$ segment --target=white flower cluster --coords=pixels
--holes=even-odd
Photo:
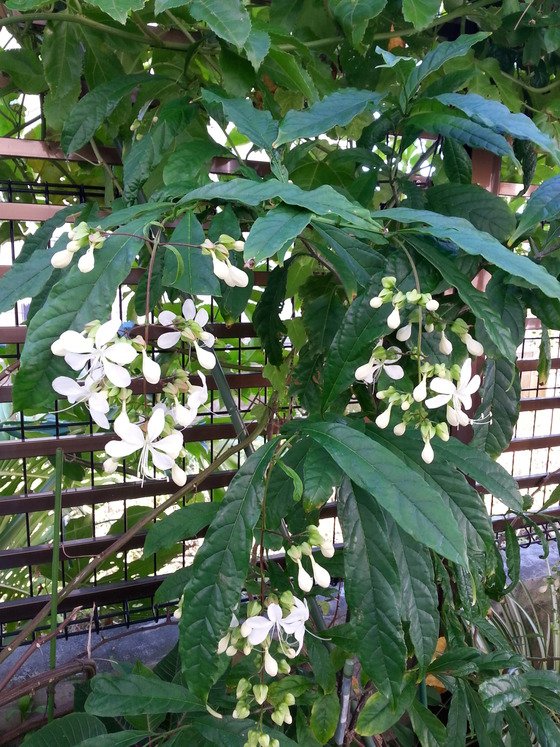
[[[94,268],[95,262],[94,251],[102,247],[106,238],[100,233],[101,228],[95,229],[90,228],[86,222],[80,222],[76,227],[68,232],[68,236],[69,240],[65,249],[55,252],[51,258],[51,263],[54,268],[61,269],[67,267],[72,261],[75,254],[82,248],[87,247],[87,251],[81,256],[78,262],[78,269],[83,273],[90,273]]]
[[[298,569],[297,584],[301,590],[307,593],[311,591],[314,583],[323,588],[329,588],[331,581],[330,573],[315,560],[312,549],[313,546],[318,546],[322,555],[327,558],[331,558],[334,554],[334,548],[333,544],[322,536],[318,527],[311,525],[308,528],[309,538],[309,542],[304,542],[299,545],[292,545],[286,552],[287,556],[297,565]],[[306,571],[302,564],[302,557],[308,557],[311,565],[313,577]]]
[[[247,287],[249,280],[247,273],[237,267],[230,262],[229,255],[230,251],[244,252],[244,241],[236,241],[228,235],[223,234],[219,237],[217,245],[208,239],[203,242],[201,246],[203,254],[211,256],[213,264],[213,271],[215,275],[226,283],[229,287]]]
[[[109,458],[104,463],[104,470],[109,474],[115,472],[119,465],[118,461],[139,451],[137,475],[143,480],[151,475],[152,468],[164,472],[171,470],[172,478],[177,485],[185,485],[187,475],[176,461],[186,455],[180,429],[193,423],[201,406],[207,401],[208,393],[205,375],[199,372],[202,386],[192,385],[188,373],[182,369],[175,370],[172,379],[165,384],[159,401],[153,408],[149,419],[142,414],[132,417],[132,392],[128,389],[132,379],[129,367],[133,364],[138,368],[137,358],[141,357],[141,372],[148,383],[157,384],[161,378],[161,365],[147,355],[145,340],[140,336],[130,339],[119,334],[122,325],[120,320],[112,320],[103,324],[92,322],[80,333],[73,331],[64,332],[50,347],[54,355],[62,356],[73,370],[79,372],[77,380],[64,376],[55,377],[52,386],[57,393],[67,398],[70,404],[85,403],[95,423],[106,430],[110,428],[108,414],[112,404],[121,409],[114,423],[114,431],[120,440],[110,440],[105,447]],[[192,300],[183,303],[183,317],[177,317],[171,312],[163,312],[164,319],[180,329],[161,335],[165,340],[159,345],[167,349],[181,339],[188,341],[196,349],[198,360],[204,368],[212,368],[215,364],[214,354],[201,348],[198,341],[211,346],[215,339],[202,328],[209,317],[205,311],[196,309]],[[169,336],[177,336],[170,343]]]
[[[431,441],[435,435],[445,441],[449,439],[449,426],[460,427],[473,422],[466,413],[472,406],[472,395],[479,389],[481,382],[480,375],[472,375],[472,360],[468,356],[462,366],[454,365],[448,367],[442,363],[431,364],[417,346],[412,345],[407,355],[418,364],[419,381],[411,393],[399,390],[394,386],[376,392],[377,399],[386,402],[387,406],[377,417],[375,422],[378,427],[383,429],[389,426],[393,407],[400,407],[403,419],[392,428],[396,436],[403,436],[409,424],[419,429],[424,443],[422,458],[428,464],[435,459]],[[397,341],[406,342],[412,337],[413,325],[422,325],[428,334],[436,330],[440,332],[439,352],[448,357],[453,351],[453,345],[445,334],[447,322],[437,314],[439,303],[429,295],[415,290],[404,293],[398,290],[395,278],[390,276],[382,279],[382,291],[370,300],[372,308],[379,308],[389,302],[393,308],[387,319],[387,326],[396,332]],[[395,346],[384,348],[382,338],[374,347],[369,361],[356,369],[355,376],[357,380],[375,385],[382,371],[395,382],[404,378],[404,368],[398,364],[403,355],[403,350]],[[483,346],[473,338],[466,323],[461,319],[456,319],[450,325],[452,332],[458,336],[465,346],[467,354],[477,356],[484,354]],[[442,422],[432,422],[427,411],[446,406],[446,420]],[[403,311],[406,315],[404,327],[401,318]],[[429,396],[430,389],[435,395]]]
[[[203,343],[207,347],[213,347],[215,339],[213,335],[203,330],[209,318],[208,313],[203,308],[197,311],[194,302],[190,299],[186,299],[182,307],[182,318],[171,311],[164,311],[160,313],[158,322],[165,327],[172,327],[174,331],[167,332],[160,335],[157,341],[158,348],[167,349],[171,348],[181,341],[194,347],[200,365],[209,371],[215,366],[216,360],[213,353],[202,348],[199,343]]]

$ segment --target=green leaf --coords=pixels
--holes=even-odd
[[[425,131],[434,134],[438,134],[455,140],[471,147],[486,150],[501,156],[507,156],[517,163],[513,149],[505,138],[491,129],[464,117],[447,112],[439,111],[416,113],[409,117],[406,123],[407,129],[417,132]]]
[[[439,619],[437,589],[434,578],[433,564],[429,550],[414,540],[400,529],[392,519],[388,516],[389,542],[397,564],[401,588],[401,617],[410,623],[408,632],[418,661],[419,676],[423,676],[434,655],[439,633]]]
[[[44,30],[41,54],[45,71],[45,77],[54,98],[61,101],[67,97],[76,101],[81,90],[81,77],[83,53],[75,25],[71,23],[55,23],[47,24]]]
[[[213,32],[221,38],[239,48],[243,47],[249,36],[251,29],[251,22],[249,14],[240,0],[203,0],[192,0],[189,10],[190,14],[198,21],[206,23]]]
[[[464,145],[450,137],[445,137],[442,146],[443,166],[446,175],[450,182],[456,182],[462,184],[471,184],[472,180],[472,162]]]
[[[422,747],[445,747],[447,736],[447,730],[441,721],[429,710],[416,699],[412,704],[408,711],[414,731]]]
[[[154,599],[154,604],[163,604],[171,601],[180,599],[184,589],[192,575],[192,566],[188,566],[180,568],[164,580],[155,592]]]
[[[400,694],[405,669],[406,651],[399,611],[400,583],[397,567],[388,536],[388,528],[382,511],[368,493],[358,488],[352,489],[346,479],[339,493],[338,514],[344,538],[345,594],[354,623],[356,634],[356,652],[362,665],[381,693],[395,704]]]
[[[303,298],[303,308],[302,319],[307,339],[307,348],[311,354],[323,354],[328,350],[346,312],[346,308],[340,299],[340,290],[333,278],[329,285],[324,276],[308,280],[301,290]]]
[[[281,205],[269,211],[262,217],[257,218],[252,227],[245,243],[244,256],[246,261],[254,259],[256,264],[278,253],[281,260],[295,239],[305,228],[311,220],[311,212],[283,205]]]
[[[456,688],[449,704],[447,722],[447,740],[444,747],[464,747],[467,728],[467,716],[468,712],[466,696],[464,686],[461,680],[456,679]]]
[[[478,230],[485,231],[501,242],[505,242],[512,234],[515,229],[516,223],[515,215],[509,207],[506,201],[476,184],[448,184],[436,185],[426,191],[428,209],[444,215],[461,217],[469,221]]]
[[[505,551],[509,577],[511,582],[509,586],[504,591],[504,595],[511,591],[517,584],[520,578],[520,571],[521,563],[520,548],[516,533],[510,524],[506,520],[505,527],[506,546]]]
[[[116,676],[112,674],[99,674],[91,680],[91,692],[86,701],[85,707],[87,713],[104,717],[120,717],[124,712],[128,715],[148,715],[164,713],[182,713],[192,711],[206,711],[205,706],[183,686],[150,677],[131,674]]]
[[[317,444],[312,444],[304,464],[304,483],[303,504],[304,510],[308,512],[321,507],[332,496],[333,488],[340,484],[342,473],[335,461]]]
[[[234,123],[238,131],[247,137],[256,147],[270,152],[278,132],[278,125],[268,110],[260,110],[255,108],[249,99],[229,99],[221,96],[209,90],[202,90],[202,97],[205,104],[218,104],[222,107],[226,120]]]
[[[196,107],[190,104],[184,98],[169,102],[159,111],[157,124],[140,140],[136,140],[123,158],[123,174],[124,188],[123,197],[126,202],[131,202],[135,200],[139,190],[151,174],[154,168],[159,164],[179,132],[185,129],[197,111]]]
[[[296,471],[279,459],[277,462],[278,467],[290,478],[293,484],[293,499],[295,502],[299,502],[303,494],[303,482],[301,478]]]
[[[283,183],[275,179],[259,182],[242,179],[233,179],[227,182],[212,183],[188,193],[178,202],[180,204],[197,200],[212,200],[233,201],[252,206],[256,206],[278,197],[288,204],[304,208],[317,215],[338,216],[346,223],[379,233],[379,225],[371,219],[369,211],[363,208],[357,203],[352,202],[328,185],[324,185],[311,191],[305,191],[293,184]]]
[[[270,49],[271,41],[269,36],[264,30],[258,29],[253,27],[244,45],[244,49],[248,59],[257,73]]]
[[[502,711],[507,707],[516,707],[525,702],[530,701],[531,694],[528,688],[524,685],[522,677],[511,674],[507,674],[488,679],[481,683],[478,691],[484,706],[491,713],[498,713]]]
[[[88,739],[80,743],[80,747],[133,747],[139,743],[143,742],[151,736],[153,736],[153,732],[138,730],[126,730],[102,735]]]
[[[163,180],[165,185],[170,185],[170,189],[177,188],[177,194],[182,194],[184,189],[179,189],[183,184],[188,188],[198,183],[201,176],[206,180],[214,157],[231,157],[231,153],[224,147],[212,141],[201,139],[194,139],[179,144],[169,157],[163,168]]]
[[[369,106],[377,106],[384,95],[375,92],[351,89],[345,89],[331,94],[303,111],[290,110],[279,124],[278,136],[274,144],[275,148],[285,143],[290,143],[298,138],[310,138],[327,132],[336,125],[343,126],[347,124],[356,116],[360,114]],[[344,0],[345,2],[355,4],[352,0]],[[368,5],[371,11],[371,2],[368,1]]]
[[[425,55],[420,65],[414,68],[407,81],[406,86],[406,92],[409,97],[414,93],[422,81],[431,74],[439,69],[449,60],[458,57],[464,56],[474,45],[490,36],[490,32],[479,32],[472,34],[465,34],[450,42],[446,42],[438,43],[436,47]]]
[[[209,743],[218,747],[242,747],[247,741],[247,735],[250,730],[262,731],[257,722],[247,719],[235,719],[231,716],[223,715],[219,719],[209,715],[193,718],[192,725],[204,738],[203,745],[208,745]],[[281,732],[264,725],[263,731],[273,739],[277,739],[281,747],[296,747],[296,743]],[[190,747],[191,741],[190,738],[181,747]]]
[[[468,445],[463,444],[455,438],[451,438],[448,442],[437,441],[434,445],[437,459],[439,454],[456,466],[459,470],[472,479],[477,481],[495,497],[515,512],[523,512],[523,500],[515,480],[504,468],[483,452]]]
[[[385,732],[400,720],[405,711],[409,708],[416,695],[416,678],[413,672],[405,675],[402,689],[394,705],[381,692],[377,692],[368,699],[359,714],[356,726],[357,733],[363,736],[371,736]]]
[[[283,359],[283,341],[287,331],[279,315],[284,303],[288,275],[289,261],[283,267],[277,266],[269,276],[266,287],[260,298],[253,315],[253,324],[268,357],[268,362],[275,366],[281,366]]]
[[[169,548],[180,541],[193,538],[205,527],[209,525],[214,518],[221,504],[215,503],[193,503],[171,513],[152,525],[146,537],[143,554],[144,558],[162,549]]]
[[[269,499],[266,503],[266,520],[265,525],[270,528],[277,528],[282,520],[294,506],[293,495],[293,480],[281,469],[274,468],[270,476],[267,492]],[[308,439],[299,439],[293,443],[288,451],[283,454],[282,459],[283,463],[291,468],[301,479],[303,475],[304,464],[311,445]]]
[[[333,692],[328,695],[317,695],[311,709],[311,716],[309,723],[311,730],[320,743],[324,744],[330,740],[334,735],[340,714],[340,704],[338,700],[337,692]]]
[[[326,240],[328,245],[343,262],[354,279],[364,288],[371,282],[371,277],[379,270],[385,269],[385,260],[383,256],[369,245],[361,241],[342,230],[329,225],[323,224],[319,221],[313,221],[313,228]],[[327,260],[331,259],[330,254],[324,254]],[[320,246],[316,247],[320,252]]]
[[[559,743],[560,737],[560,730],[557,725],[547,713],[545,710],[536,705],[532,707],[528,704],[523,703],[519,708],[527,720],[536,738],[536,744],[541,745],[554,745]]]
[[[334,689],[336,685],[336,673],[327,648],[324,642],[320,641],[312,636],[306,637],[306,645],[307,651],[315,679],[325,694],[331,693]]]
[[[438,0],[403,0],[402,6],[402,10],[405,21],[412,23],[416,29],[421,29],[427,26],[434,18],[438,12],[440,7]]]
[[[541,131],[530,118],[521,113],[513,113],[503,104],[495,100],[487,99],[474,93],[463,94],[453,93],[447,93],[434,97],[439,101],[447,105],[453,106],[461,110],[474,121],[497,132],[508,135],[521,140],[528,140],[536,144],[539,148],[552,155],[558,164],[560,163],[559,152],[557,147],[552,138]]]
[[[278,48],[272,47],[264,63],[262,72],[269,75],[278,85],[291,91],[300,91],[311,104],[316,101],[318,97],[316,88],[311,77],[303,67],[296,56],[290,53],[279,50]]]
[[[350,386],[355,379],[355,370],[362,364],[368,360],[375,344],[388,330],[386,322],[388,315],[388,308],[373,309],[370,305],[371,292],[366,291],[355,299],[349,308],[335,335],[329,350],[325,367],[322,403],[323,409],[327,410],[337,399],[340,394]]]
[[[141,73],[120,77],[99,86],[84,96],[72,110],[64,125],[61,136],[61,146],[65,153],[69,154],[75,152],[89,141],[103,122],[114,110],[122,99],[143,83],[152,83],[157,79],[153,76]]]
[[[491,726],[491,718],[489,713],[484,706],[479,696],[469,684],[465,686],[469,708],[469,720],[478,740],[479,747],[501,747],[503,744],[502,738],[492,731]]]
[[[233,479],[218,513],[208,530],[204,541],[197,553],[193,565],[193,577],[185,588],[182,615],[179,622],[180,638],[180,650],[185,680],[192,692],[205,700],[220,668],[221,661],[217,654],[218,643],[229,627],[232,611],[238,602],[242,586],[247,574],[253,539],[253,530],[260,516],[264,489],[264,475],[279,441],[272,439],[246,460]]]
[[[4,73],[10,76],[11,81],[18,90],[26,94],[38,94],[44,92],[48,87],[40,60],[34,52],[28,49],[23,49],[0,50],[0,70]]]
[[[31,319],[21,360],[21,368],[14,380],[13,401],[15,410],[50,407],[55,399],[55,394],[51,387],[52,380],[59,375],[69,375],[69,369],[64,360],[52,354],[50,346],[66,330],[82,331],[87,323],[97,319],[103,322],[109,318],[118,287],[126,277],[143,241],[135,236],[114,235],[107,238],[102,247],[95,252],[95,268],[86,275],[80,272],[75,263],[52,288],[44,307]],[[141,233],[145,224],[143,219],[122,227],[124,232],[131,234]]]
[[[25,742],[31,747],[51,747],[55,745],[59,747],[79,747],[86,740],[92,738],[99,738],[106,734],[106,727],[98,718],[84,713],[72,713],[54,721],[32,734]]]
[[[218,279],[214,274],[212,260],[209,255],[203,255],[200,246],[205,240],[204,230],[192,211],[188,211],[174,230],[169,241],[182,260],[182,272],[175,252],[166,250],[164,261],[163,284],[177,288],[182,291],[194,295],[208,294],[215,296],[221,296],[220,285]]]
[[[521,391],[520,376],[516,364],[502,358],[495,360],[487,359],[484,366],[482,385],[480,392],[481,402],[474,420],[481,419],[474,427],[474,434],[470,444],[474,447],[481,449],[495,459],[506,449],[512,439],[515,425],[519,416]]]
[[[512,339],[510,330],[503,322],[501,316],[491,305],[486,294],[474,287],[468,277],[461,272],[453,261],[446,256],[432,244],[417,238],[410,238],[409,243],[436,268],[448,283],[456,288],[462,300],[469,306],[472,311],[483,323],[488,335],[499,351],[510,361],[515,361],[517,356],[516,347]]]
[[[144,6],[146,0],[88,0],[88,3],[97,7],[112,18],[120,23],[124,25],[126,23],[128,14],[131,11],[141,10]]]
[[[519,714],[514,708],[508,707],[505,711],[505,720],[507,724],[511,747],[531,747],[532,743],[525,722]]]
[[[560,298],[560,283],[542,267],[528,258],[508,250],[487,233],[477,230],[467,221],[461,218],[442,216],[426,210],[414,210],[406,208],[392,208],[387,210],[372,213],[373,217],[384,217],[407,223],[423,222],[431,228],[417,227],[415,231],[451,241],[468,254],[482,256],[491,263],[515,276],[520,277],[537,287],[549,297]]]
[[[527,202],[520,219],[519,225],[510,240],[509,244],[514,244],[523,236],[529,233],[543,221],[550,221],[556,218],[560,213],[560,175],[556,175],[539,186],[539,188],[532,193]]]

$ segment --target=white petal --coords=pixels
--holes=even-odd
[[[103,351],[104,357],[109,360],[120,365],[128,365],[139,355],[132,345],[124,342],[119,342],[110,346]]]
[[[397,339],[402,342],[407,340],[411,337],[412,331],[412,324],[408,323],[407,325],[399,329],[396,334]]]
[[[59,339],[60,342],[63,347],[70,352],[75,353],[91,353],[93,350],[93,341],[89,338],[85,337],[81,334],[72,330],[68,330],[61,335]]]
[[[383,369],[390,378],[394,380],[401,380],[404,376],[404,372],[403,368],[399,365],[390,364],[384,366]]]
[[[141,448],[141,445],[123,441],[112,440],[107,443],[105,447],[105,450],[108,455],[113,458],[119,459],[130,455]]]
[[[227,282],[227,278],[229,278],[229,270],[227,264],[223,261],[216,258],[215,255],[212,255],[213,265],[213,272],[218,278],[223,280]]]
[[[195,318],[194,318],[196,323],[203,327],[208,323],[209,317],[208,312],[204,309],[199,309],[196,314]]]
[[[479,375],[475,375],[471,380],[466,386],[460,388],[460,393],[461,397],[474,394],[480,387],[481,380]]]
[[[203,332],[200,338],[203,343],[208,347],[213,347],[215,342],[215,336],[212,334],[207,332]]]
[[[143,447],[145,440],[145,436],[143,431],[137,424],[131,423],[126,412],[122,411],[115,420],[114,425],[114,431],[119,437],[130,444],[134,444],[136,449]]]
[[[427,395],[426,377],[424,377],[418,385],[414,388],[413,393],[413,399],[417,402],[421,402],[426,399]]]
[[[233,282],[234,287],[245,287],[248,285],[249,279],[248,275],[242,270],[233,265],[229,264],[229,274],[230,278]],[[228,282],[226,278],[226,283]]]
[[[391,414],[392,405],[389,405],[387,409],[376,418],[375,423],[380,429],[384,429],[389,425]]]
[[[172,332],[164,333],[158,338],[157,343],[158,347],[164,349],[168,349],[174,347],[179,341],[181,337],[181,333],[177,331],[178,332]]]
[[[298,585],[302,591],[307,593],[312,590],[313,584],[313,579],[307,571],[303,567],[299,561],[298,563],[299,567],[298,576]]]
[[[426,399],[424,403],[428,409],[433,409],[447,404],[451,398],[452,395],[442,394]]]
[[[176,459],[178,457],[183,445],[183,435],[178,431],[174,431],[173,433],[156,442],[152,445],[154,449],[156,449],[169,455],[172,459]]]
[[[331,582],[331,578],[329,572],[323,567],[318,564],[312,556],[309,556],[312,564],[314,578],[316,583],[323,588],[328,588]]]
[[[195,319],[196,313],[196,308],[194,302],[190,299],[186,299],[182,306],[182,312],[183,316],[187,321]]]
[[[374,366],[371,361],[356,369],[355,374],[355,379],[368,383],[372,383],[373,378]]]
[[[456,392],[456,388],[455,384],[447,379],[440,377],[436,377],[430,381],[430,388],[438,393],[442,394],[446,394],[452,396]]]
[[[51,258],[51,265],[56,269],[62,269],[68,266],[71,262],[73,257],[73,253],[65,249],[54,253]]]
[[[175,462],[173,458],[166,454],[162,452],[156,451],[153,447],[150,451],[152,456],[152,462],[156,468],[162,471],[166,471],[172,469]]]
[[[149,383],[154,384],[158,383],[160,379],[161,375],[161,371],[160,367],[158,363],[152,359],[143,351],[143,362],[142,369],[144,377]]]
[[[271,677],[276,677],[278,673],[278,664],[274,658],[272,657],[267,649],[265,653],[264,660],[264,664],[265,672]]]
[[[275,623],[282,619],[283,615],[281,607],[275,603],[271,603],[267,610],[268,618]]]
[[[70,402],[76,402],[84,393],[84,388],[78,384],[75,380],[69,377],[61,376],[54,379],[52,383],[52,387],[57,393],[67,397]]]
[[[431,464],[434,458],[434,452],[430,442],[426,442],[421,454],[422,460],[427,464]]]
[[[110,430],[110,424],[105,413],[90,407],[90,413],[93,420],[98,426],[106,430]]]
[[[158,320],[158,323],[164,326],[171,326],[176,319],[176,315],[173,311],[165,310],[160,313]]]
[[[457,427],[459,424],[458,414],[454,408],[448,405],[446,412],[446,418],[449,424],[453,427]]]
[[[187,408],[178,402],[173,410],[173,415],[175,422],[183,427],[189,427],[196,418],[198,414],[196,408]]]
[[[216,359],[213,353],[209,351],[202,349],[195,341],[194,344],[198,360],[201,366],[206,369],[209,370],[213,369],[216,364]]]
[[[175,462],[172,468],[172,479],[175,484],[181,487],[185,485],[187,481],[187,475],[185,471],[178,465]]]
[[[88,400],[88,406],[91,410],[95,410],[101,413],[106,413],[110,410],[109,404],[106,398],[101,394],[97,392],[90,393]]]
[[[387,319],[387,326],[391,329],[397,329],[400,325],[400,316],[399,309],[395,306],[393,310]]]
[[[165,426],[165,415],[162,409],[156,409],[152,414],[148,421],[147,429],[147,433],[149,441],[152,442],[160,436]]]
[[[105,361],[104,368],[104,373],[113,385],[120,388],[125,388],[129,386],[131,382],[131,378],[129,372],[124,368],[109,361]]]
[[[78,267],[79,271],[85,274],[89,273],[93,270],[95,265],[95,261],[94,254],[92,250],[88,250],[84,255],[82,255],[78,261]]]
[[[264,641],[275,624],[263,616],[257,616],[247,619],[243,624],[241,630],[241,634],[246,637],[251,645],[258,645]]]
[[[108,344],[116,337],[121,326],[121,321],[117,319],[113,320],[110,320],[100,326],[95,335],[95,343],[96,347],[101,348]]]
[[[78,353],[68,352],[64,357],[65,361],[73,370],[77,371],[81,371],[87,364],[91,360],[91,355],[87,353]]]

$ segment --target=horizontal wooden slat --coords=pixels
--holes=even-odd
[[[538,436],[526,438],[517,438],[512,440],[505,452],[514,452],[528,450],[533,450],[547,448],[554,448],[560,445],[560,434],[552,434],[547,436]]]
[[[539,411],[553,409],[560,407],[560,397],[550,397],[544,396],[542,397],[536,397],[521,398],[520,403],[520,410],[523,412]]]

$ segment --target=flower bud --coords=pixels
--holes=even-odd
[[[425,306],[426,310],[430,312],[436,312],[439,307],[439,303],[438,301],[434,299],[429,299],[431,300],[428,300]]]
[[[240,719],[247,718],[250,714],[250,710],[248,706],[243,703],[238,703],[236,708],[232,714],[233,718]]]
[[[380,308],[383,304],[383,299],[379,296],[378,296],[371,298],[369,303],[372,308],[376,309]]]
[[[242,677],[237,684],[236,694],[236,698],[239,700],[251,690],[251,685],[248,679]]]
[[[295,602],[294,601],[294,596],[292,592],[288,590],[283,592],[281,596],[279,601],[281,606],[287,610],[291,610],[294,606]]]
[[[413,393],[413,398],[415,402],[421,402],[425,400],[427,396],[427,392],[426,377],[424,376],[419,384],[414,388]]]
[[[290,673],[291,669],[291,668],[288,662],[284,659],[280,659],[278,662],[278,671],[280,674],[284,674],[286,675]]]
[[[389,424],[391,415],[392,404],[389,404],[386,410],[382,413],[376,418],[375,423],[378,428],[382,429],[386,428]]]
[[[443,330],[442,329],[440,342],[439,347],[439,351],[444,355],[450,355],[453,350],[453,346],[451,342],[447,339]]]
[[[386,322],[388,327],[393,330],[397,329],[400,325],[400,316],[399,309],[395,306],[393,310],[388,317]]]
[[[62,269],[68,266],[71,262],[73,257],[73,253],[65,249],[54,253],[51,258],[51,265],[56,269]]]
[[[477,341],[467,332],[461,339],[465,344],[470,355],[477,357],[484,355],[484,349],[482,344]]]
[[[402,342],[407,341],[411,337],[412,331],[412,324],[409,322],[407,325],[399,329],[396,334],[397,339]]]
[[[392,276],[387,276],[383,278],[382,279],[382,287],[385,289],[391,290],[392,288],[396,286],[396,278]]]
[[[88,250],[85,254],[81,256],[78,262],[78,268],[81,272],[85,274],[90,272],[94,269],[95,261],[94,255],[92,250]]]
[[[291,706],[295,705],[295,698],[293,694],[289,692],[285,694],[283,703],[284,702],[287,706]]]
[[[259,739],[258,744],[262,747],[270,747],[271,739],[270,741],[270,736],[267,734],[262,733],[259,737]]]
[[[252,617],[256,616],[260,614],[262,608],[260,603],[257,599],[252,601],[247,604],[247,617]]]
[[[253,693],[256,701],[260,706],[264,703],[267,697],[268,691],[268,686],[264,684],[257,684],[253,686]]]
[[[427,464],[432,464],[434,457],[434,453],[433,449],[429,440],[427,440],[422,451],[421,456],[422,460]]]
[[[393,430],[395,436],[403,436],[406,430],[406,425],[403,421],[394,427]]]
[[[269,676],[273,677],[277,677],[279,667],[277,662],[272,656],[267,648],[264,655],[264,667],[265,671]]]
[[[103,469],[106,474],[113,474],[117,469],[119,465],[119,462],[111,458],[107,458],[103,463]]]

